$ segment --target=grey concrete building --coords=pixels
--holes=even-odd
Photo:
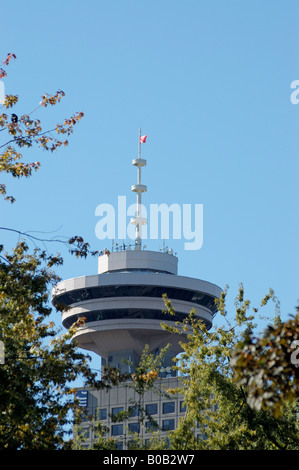
[[[142,425],[140,422],[138,406],[133,406],[139,398],[133,388],[132,383],[128,383],[114,387],[108,392],[104,390],[98,391],[81,389],[77,391],[82,400],[81,405],[86,407],[87,417],[80,427],[79,431],[80,435],[81,445],[87,448],[92,448],[93,442],[97,440],[96,424],[99,422],[108,429],[106,436],[115,439],[119,449],[126,449],[130,448],[130,442],[137,434],[147,444],[154,435],[153,433],[158,432],[160,437],[166,437],[167,431],[174,430],[177,426],[179,419],[185,415],[185,409],[182,396],[177,395],[166,397],[157,393],[153,390],[146,392],[141,404],[145,411],[152,417],[151,422],[146,416]],[[165,377],[157,380],[155,386],[161,390],[177,387],[179,380],[177,377]],[[130,410],[130,418],[122,422],[114,422],[113,418],[118,412]]]

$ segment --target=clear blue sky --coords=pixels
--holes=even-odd
[[[100,241],[95,237],[95,208],[102,203],[116,204],[118,195],[126,195],[129,204],[136,201],[129,188],[136,182],[136,171],[130,162],[137,156],[139,126],[148,137],[141,151],[148,162],[142,176],[149,189],[143,200],[145,205],[152,203],[204,204],[204,244],[199,251],[185,251],[182,240],[171,240],[167,243],[179,254],[179,274],[208,280],[222,287],[229,284],[231,306],[240,282],[244,283],[246,294],[255,307],[271,286],[280,300],[283,318],[294,313],[298,297],[298,180],[299,106],[291,103],[291,82],[299,78],[298,45],[298,1],[179,0],[59,1],[3,1],[1,8],[1,57],[12,51],[18,58],[8,66],[8,76],[5,80],[6,93],[19,95],[20,100],[15,110],[20,115],[31,111],[39,103],[41,95],[63,89],[67,95],[58,107],[48,110],[39,110],[32,115],[52,126],[77,111],[83,111],[85,116],[70,139],[70,146],[51,155],[36,148],[24,153],[26,160],[42,162],[41,170],[26,181],[5,178],[9,194],[16,195],[17,201],[14,205],[0,201],[1,226],[12,227],[24,231],[51,232],[45,236],[83,235],[94,249],[110,248],[112,242]],[[97,261],[93,258],[81,261],[66,256],[64,266],[58,271],[63,279],[97,272]],[[7,247],[13,246],[18,237],[0,233]],[[163,243],[151,242],[147,248],[158,249]],[[48,245],[49,250],[59,250],[60,246]]]

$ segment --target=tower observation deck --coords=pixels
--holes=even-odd
[[[139,149],[139,157],[132,162],[138,171],[138,183],[131,188],[137,195],[137,204],[136,217],[130,221],[136,225],[136,236],[134,248],[124,246],[123,250],[101,255],[98,259],[98,274],[79,277],[62,281],[55,286],[52,293],[52,301],[54,305],[65,305],[70,307],[62,312],[62,323],[65,328],[69,328],[80,317],[85,317],[85,324],[79,328],[74,337],[80,347],[97,353],[102,359],[102,365],[108,364],[113,367],[119,367],[123,373],[128,368],[123,359],[137,363],[146,344],[150,346],[150,352],[155,353],[168,344],[172,344],[165,365],[170,364],[172,358],[181,352],[180,342],[182,337],[162,329],[161,322],[175,326],[175,322],[184,319],[194,308],[197,317],[203,321],[209,329],[217,310],[215,300],[221,295],[221,289],[214,284],[203,280],[178,275],[178,258],[171,252],[149,251],[142,248],[142,236],[141,225],[147,222],[140,215],[141,193],[147,189],[141,182],[141,167],[147,163],[141,158]],[[175,311],[174,317],[163,312],[165,307],[162,295],[166,294],[171,301]]]

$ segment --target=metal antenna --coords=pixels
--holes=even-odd
[[[131,186],[131,190],[136,193],[136,216],[132,218],[130,222],[136,226],[135,250],[141,250],[142,236],[142,225],[147,224],[147,219],[141,216],[141,194],[147,191],[147,186],[142,184],[141,183],[141,167],[146,166],[146,160],[141,158],[141,127],[139,130],[138,154],[138,158],[132,161],[133,166],[137,166],[137,184]]]

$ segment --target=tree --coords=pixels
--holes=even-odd
[[[35,162],[25,163],[23,156],[17,149],[27,149],[35,145],[42,148],[47,151],[53,152],[61,146],[67,146],[68,142],[67,138],[73,133],[73,128],[84,116],[83,112],[77,112],[72,116],[57,124],[52,129],[43,130],[40,119],[33,119],[30,117],[37,109],[57,105],[66,94],[61,90],[58,90],[54,95],[44,94],[38,106],[30,112],[19,117],[15,113],[11,114],[11,120],[6,113],[0,113],[0,128],[1,136],[4,142],[0,144],[0,149],[2,152],[0,156],[0,172],[6,173],[18,178],[31,176],[33,171],[37,171],[40,167],[40,162]],[[6,110],[14,107],[18,101],[18,95],[6,95],[3,101],[3,105]],[[13,196],[7,196],[6,185],[0,184],[0,194],[12,203],[16,201]],[[8,66],[11,60],[16,58],[15,54],[9,53],[3,63],[4,66]],[[7,76],[5,69],[0,68],[0,79]],[[56,133],[57,137],[53,137],[51,133]]]
[[[123,414],[122,420],[125,420],[131,417],[133,411],[137,409],[138,425],[138,432],[132,435],[130,441],[130,448],[145,448],[145,444],[142,431],[145,425],[145,421],[146,419],[153,431],[157,431],[159,427],[157,423],[153,418],[144,405],[144,397],[147,391],[152,391],[155,395],[169,398],[169,395],[163,387],[161,388],[157,382],[163,370],[163,361],[170,345],[162,348],[157,355],[149,353],[149,346],[145,345],[138,365],[134,365],[134,363],[128,363],[134,372],[131,374],[130,381],[125,385],[134,390],[135,392],[136,399],[131,401],[128,411]],[[120,420],[118,416],[115,416],[116,420]]]
[[[60,335],[52,322],[47,320],[51,312],[48,300],[50,287],[57,282],[57,275],[51,270],[61,262],[61,258],[49,256],[37,249],[32,254],[28,254],[28,248],[25,242],[20,242],[12,254],[4,254],[5,261],[0,260],[0,337],[5,347],[5,361],[0,367],[0,449],[43,449],[62,448],[69,445],[65,441],[66,426],[72,422],[73,413],[79,413],[78,404],[74,398],[74,391],[70,384],[78,377],[83,377],[88,385],[96,388],[108,385],[102,381],[97,381],[88,364],[88,356],[79,352],[71,338],[81,323],[74,324],[67,333]]]
[[[163,361],[169,349],[169,345],[164,348],[156,355],[149,352],[149,346],[145,345],[139,362],[136,366],[133,362],[127,361],[128,365],[133,372],[125,374],[119,374],[115,383],[134,390],[133,398],[129,399],[129,405],[128,409],[111,416],[112,423],[121,422],[127,424],[129,419],[133,416],[137,415],[137,432],[132,432],[128,431],[128,444],[130,449],[162,448],[165,447],[165,439],[160,439],[158,434],[154,432],[159,430],[158,424],[149,413],[144,405],[144,397],[147,391],[152,391],[155,395],[169,398],[169,392],[160,386],[159,377],[168,370],[163,368]],[[101,423],[93,423],[92,419],[92,426],[96,431],[98,435],[98,440],[94,443],[93,448],[97,450],[109,450],[117,448],[117,439],[110,438],[105,436],[109,435],[109,427],[102,426]],[[145,421],[149,422],[153,431],[152,437],[148,439],[150,443],[146,445],[143,436]],[[112,369],[107,366],[106,373],[108,377],[115,374],[118,369]]]
[[[89,367],[89,357],[79,352],[71,338],[84,319],[82,319],[63,335],[48,318],[52,310],[50,306],[49,289],[60,280],[53,270],[63,262],[60,255],[49,255],[37,247],[31,254],[26,243],[23,239],[11,253],[5,253],[2,244],[0,248],[0,340],[3,347],[3,355],[0,366],[0,449],[46,449],[69,448],[72,444],[64,439],[75,416],[80,420],[80,410],[70,383],[81,376],[89,386],[96,387],[109,387],[109,381],[99,381]],[[0,115],[0,137],[2,138],[0,160],[0,172],[17,178],[28,177],[41,166],[39,162],[26,163],[19,150],[28,149],[35,145],[52,152],[61,146],[69,144],[66,137],[70,136],[76,123],[80,121],[84,114],[80,112],[47,130],[43,130],[41,120],[29,117],[39,108],[57,105],[64,96],[64,92],[58,91],[52,95],[44,94],[36,109],[19,117],[13,113],[10,120],[5,112]],[[69,247],[69,251],[78,257],[82,256],[86,257],[90,252],[89,245],[79,236],[74,236],[66,240],[57,240]],[[5,97],[3,105],[6,110],[14,107],[18,100],[17,96],[10,95]],[[14,231],[35,241],[47,241],[8,227],[1,227],[2,230]],[[0,184],[0,193],[11,203],[15,202],[15,197],[6,195],[6,185]],[[8,66],[11,60],[16,58],[14,54],[9,54],[3,62],[4,67]],[[6,76],[6,69],[0,68],[0,79]],[[53,133],[57,133],[57,138],[52,137]]]
[[[240,383],[232,361],[235,350],[239,348],[255,328],[254,319],[258,309],[250,313],[250,302],[244,298],[244,289],[241,284],[236,301],[236,311],[233,325],[227,321],[227,327],[219,327],[210,332],[206,328],[204,324],[196,318],[195,312],[191,312],[187,319],[176,327],[163,326],[178,335],[182,327],[188,333],[187,340],[182,340],[183,352],[175,367],[181,375],[181,385],[178,390],[184,397],[187,409],[185,417],[180,421],[178,428],[169,435],[171,449],[207,449],[211,450],[224,449],[298,449],[298,420],[296,410],[296,403],[287,401],[281,404],[281,414],[278,418],[265,409],[253,409],[248,403],[249,390],[246,384]],[[225,301],[227,293],[226,289],[219,300],[219,311],[221,316],[227,320]],[[165,297],[166,306],[170,314],[174,314],[171,302]],[[276,300],[272,291],[262,300],[262,307],[270,297]],[[200,435],[198,440],[194,437],[196,433]]]
[[[268,381],[269,376],[260,373],[259,356],[254,363],[248,363],[253,367],[244,368],[244,376],[248,378],[248,374],[262,376],[272,391],[282,395],[279,416],[266,407],[251,407],[251,392],[248,382],[240,382],[240,366],[236,367],[236,361],[245,352],[244,345],[256,327],[254,320],[260,309],[250,307],[250,302],[244,296],[244,289],[241,284],[235,303],[236,308],[234,316],[229,316],[226,310],[227,288],[223,291],[221,297],[218,301],[219,313],[225,325],[208,331],[204,323],[197,318],[194,310],[183,322],[177,322],[174,327],[162,323],[162,327],[175,334],[183,334],[181,344],[184,352],[176,359],[174,367],[178,374],[179,384],[174,390],[164,390],[168,396],[179,393],[183,395],[186,408],[185,416],[180,419],[177,429],[167,433],[166,439],[153,432],[147,448],[142,435],[137,435],[130,441],[130,449],[147,449],[195,450],[298,450],[298,411],[295,399],[298,389],[294,388],[294,381],[289,384],[288,391],[292,390],[292,395],[286,393],[281,384],[285,385],[290,376],[287,355],[280,358],[278,349],[274,357],[287,367],[280,370],[281,376],[273,389],[273,383]],[[141,363],[132,377],[131,385],[139,397],[135,404],[141,405],[145,387],[156,390],[159,371],[151,364],[153,359],[145,347]],[[265,306],[271,299],[275,305],[274,325],[281,334],[278,341],[279,346],[285,332],[289,346],[296,335],[297,327],[294,322],[280,322],[279,305],[272,289],[262,300],[261,307]],[[102,434],[99,448],[111,449],[111,441]],[[171,301],[164,296],[167,314],[175,315]],[[119,419],[128,419],[127,410]],[[157,374],[148,375],[156,369]],[[145,415],[141,416],[142,423]]]
[[[247,336],[233,355],[231,363],[235,371],[237,380],[240,386],[246,386],[248,391],[247,402],[252,409],[259,410],[263,409],[271,411],[275,417],[280,417],[285,401],[295,401],[299,396],[299,360],[298,356],[299,336],[299,310],[297,307],[297,315],[285,322],[279,322],[275,325],[268,325],[262,337],[258,338],[251,334]]]

